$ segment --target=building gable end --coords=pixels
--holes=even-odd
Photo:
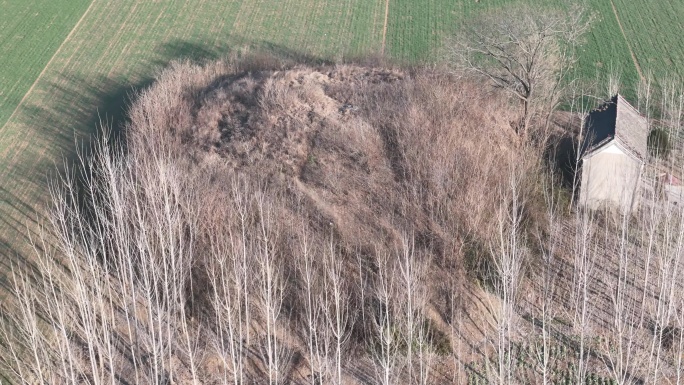
[[[630,148],[626,146],[617,138],[611,138],[600,145],[596,147],[582,156],[583,160],[589,159],[594,156],[602,153],[606,153],[623,154],[639,162],[643,163],[642,159],[636,154]]]

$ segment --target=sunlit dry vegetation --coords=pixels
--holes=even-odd
[[[550,27],[576,31],[548,39],[548,27],[529,33],[527,26],[502,25],[516,38],[502,53],[540,51],[529,66],[516,54],[502,60],[501,43],[490,41],[451,41],[463,67],[404,68],[385,63],[318,65],[297,63],[268,54],[244,52],[229,59],[200,63],[176,61],[163,70],[149,87],[134,95],[122,133],[104,125],[102,134],[51,185],[52,207],[41,234],[32,239],[34,266],[12,266],[13,298],[2,305],[0,366],[10,381],[25,384],[444,384],[684,384],[684,298],[680,280],[684,242],[683,208],[662,196],[661,173],[680,174],[682,94],[676,83],[657,94],[646,77],[638,88],[638,106],[667,141],[667,155],[657,145],[645,169],[643,202],[637,212],[587,211],[574,202],[588,105],[571,73],[580,36],[589,29],[589,15],[579,11],[564,25],[565,14],[552,14]],[[555,163],[562,142],[576,158]],[[617,74],[607,88],[611,94],[620,89]],[[489,42],[493,50],[476,51]],[[563,103],[572,111],[555,111]]]
[[[41,245],[39,277],[15,276],[24,308],[13,332],[35,350],[30,362],[4,357],[22,378],[42,378],[42,382],[106,381],[116,375],[136,383],[189,380],[204,381],[268,378],[271,384],[316,377],[324,383],[379,378],[391,384],[401,376],[432,378],[431,367],[416,364],[427,356],[443,357],[453,351],[442,320],[448,310],[434,301],[441,283],[466,284],[461,251],[468,242],[488,245],[490,229],[496,228],[500,202],[481,198],[507,191],[508,171],[531,176],[521,183],[531,189],[539,165],[534,157],[521,157],[522,144],[509,127],[517,118],[503,97],[480,90],[477,85],[436,72],[342,66],[317,68],[295,66],[283,71],[262,70],[254,67],[274,65],[262,59],[246,73],[241,64],[219,62],[201,66],[179,62],[163,72],[154,86],[140,94],[131,109],[125,149],[103,138],[81,166],[53,188],[55,206],[50,224],[57,232],[57,243]],[[40,317],[59,329],[56,335],[41,328]],[[26,353],[19,345],[12,345],[17,358]],[[490,127],[484,141],[481,127]]]
[[[543,149],[517,134],[521,109],[502,92],[440,70],[344,65],[311,68],[255,53],[246,59],[199,64],[177,62],[161,73],[154,85],[140,93],[129,110],[130,121],[121,138],[106,130],[77,166],[52,185],[53,206],[45,237],[35,240],[37,271],[15,270],[16,301],[6,305],[2,341],[9,354],[1,356],[6,371],[19,383],[380,383],[629,383],[640,381],[680,380],[684,320],[678,283],[681,215],[676,206],[653,205],[635,217],[568,210],[569,193],[560,187]]]

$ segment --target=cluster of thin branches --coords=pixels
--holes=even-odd
[[[449,42],[447,46],[448,56],[456,69],[481,78],[508,93],[522,104],[523,116],[520,123],[519,134],[526,139],[532,136],[545,137],[551,115],[576,87],[578,81],[574,67],[578,59],[577,50],[583,42],[583,36],[589,31],[594,17],[585,7],[569,3],[566,9],[548,8],[522,4],[517,4],[487,12],[465,24]],[[533,129],[541,132],[532,134]],[[532,124],[535,119],[539,123]]]
[[[296,380],[313,384],[346,383],[350,349],[367,351],[370,377],[385,385],[393,383],[402,376],[412,383],[427,384],[434,351],[430,346],[431,331],[423,327],[427,293],[424,261],[415,251],[412,235],[401,236],[401,243],[377,260],[372,273],[360,258],[349,260],[342,257],[332,233],[324,242],[314,239],[303,222],[296,241],[283,238],[284,220],[277,196],[236,176],[215,192],[220,196],[206,211],[197,205],[197,193],[213,187],[187,173],[186,165],[161,152],[138,158],[114,147],[104,138],[97,143],[92,156],[82,157],[80,166],[54,185],[52,193],[55,204],[49,223],[50,233],[35,242],[36,272],[19,267],[14,270],[15,302],[6,309],[1,337],[7,352],[0,360],[11,379],[20,383],[61,384],[106,383],[165,384],[173,383],[280,384]],[[352,332],[364,322],[369,325],[357,347],[351,346]],[[355,292],[360,292],[361,309],[352,306]],[[358,273],[351,276],[346,272],[350,263],[357,264]],[[296,355],[305,355],[305,364],[297,362]],[[292,373],[295,368],[307,374]]]
[[[441,255],[408,226],[390,228],[369,250],[349,245],[338,222],[321,227],[302,198],[208,157],[198,160],[208,143],[222,139],[220,132],[207,127],[194,134],[193,107],[207,87],[223,90],[213,81],[225,75],[226,65],[198,66],[178,64],[165,75],[163,94],[143,93],[131,112],[133,121],[144,122],[143,128],[129,133],[130,145],[123,149],[105,135],[51,189],[54,204],[43,236],[34,240],[35,265],[14,267],[15,297],[3,306],[0,363],[7,377],[16,383],[67,384],[269,383],[348,384],[427,384],[469,381],[472,361],[485,360],[475,377],[494,384],[558,383],[560,366],[573,384],[590,384],[596,374],[620,384],[684,382],[684,297],[680,282],[684,244],[684,214],[681,207],[655,197],[637,213],[592,212],[569,208],[554,176],[545,177],[538,145],[522,140],[505,149],[499,137],[500,154],[487,153],[488,146],[472,144],[474,135],[450,126],[458,119],[479,122],[473,115],[494,111],[464,111],[468,84],[453,92],[446,77],[419,75],[410,82],[370,87],[355,98],[368,106],[366,125],[356,122],[362,141],[347,132],[321,132],[316,138],[334,149],[352,143],[377,143],[382,135],[395,181],[399,179],[402,197],[421,209],[405,208],[404,219],[429,222],[434,234],[443,234]],[[313,86],[294,92],[276,78],[270,78],[259,104],[270,111],[305,104],[301,98],[327,97]],[[487,259],[488,275],[466,282],[457,262],[463,261],[467,239],[478,239],[483,246],[474,257]],[[679,133],[683,100],[672,86],[661,99],[662,122],[675,137]],[[651,111],[650,84],[642,85],[642,110]],[[523,341],[532,347],[527,357],[513,355]],[[676,157],[655,166],[675,172]],[[375,200],[399,201],[390,187],[384,186],[388,195]],[[559,344],[572,353],[566,358],[553,353]],[[472,353],[478,337],[483,340],[477,353]],[[383,222],[382,212],[367,220]],[[182,87],[189,78],[200,86]],[[436,291],[446,287],[446,302]],[[481,328],[481,336],[467,330]]]

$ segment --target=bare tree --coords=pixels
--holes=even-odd
[[[633,242],[629,220],[630,215],[619,215],[614,228],[608,228],[605,234],[607,238],[605,241],[607,249],[615,248],[617,252],[617,261],[609,260],[608,265],[615,263],[615,269],[607,268],[603,278],[607,290],[605,294],[609,299],[611,307],[612,322],[607,326],[608,332],[601,342],[602,356],[607,369],[614,381],[618,384],[632,384],[637,373],[636,369],[641,364],[638,360],[639,312],[634,288],[630,283],[636,281],[636,275],[637,267],[634,256]],[[615,247],[611,245],[617,243]]]
[[[494,284],[494,291],[500,299],[496,303],[490,303],[491,311],[495,316],[496,338],[495,348],[496,354],[496,371],[495,382],[501,385],[513,384],[514,376],[514,367],[511,355],[511,349],[515,328],[516,307],[522,267],[526,252],[526,246],[522,226],[522,213],[525,202],[521,189],[521,173],[519,169],[509,170],[508,183],[500,193],[501,204],[497,216],[497,229],[496,238],[490,248],[493,256],[492,261],[495,275]]]
[[[184,378],[198,382],[197,339],[200,329],[191,320],[188,299],[193,290],[190,270],[195,246],[196,214],[187,204],[194,194],[180,168],[161,154],[135,172],[132,168],[135,159],[124,159],[122,152],[111,148],[106,139],[99,138],[93,158],[81,157],[81,174],[68,173],[52,190],[54,206],[50,220],[51,232],[36,240],[37,271],[33,273],[23,271],[16,274],[17,313],[22,316],[13,323],[17,331],[4,333],[7,344],[14,353],[28,347],[34,362],[26,362],[24,353],[14,355],[18,383],[79,383],[83,377],[93,384],[113,383],[116,379],[157,384]],[[92,162],[98,167],[85,167]],[[78,194],[84,189],[88,194]],[[122,354],[130,360],[122,360]]]
[[[571,111],[575,111],[578,113],[574,118],[579,120],[579,130],[573,143],[574,150],[572,156],[573,160],[572,179],[572,190],[568,210],[573,207],[578,192],[580,181],[578,178],[580,174],[580,168],[586,145],[591,138],[587,138],[587,118],[589,114],[588,109],[583,98],[573,98],[573,101]]]
[[[676,324],[679,330],[678,337],[675,341],[677,344],[675,351],[674,349],[675,359],[674,365],[676,372],[676,385],[680,385],[684,383],[684,296],[680,292],[679,299],[678,297],[679,303],[676,307],[676,318],[677,322]]]
[[[541,343],[535,346],[535,352],[538,369],[541,375],[541,384],[547,385],[552,382],[551,351],[551,346],[553,338],[551,331],[551,323],[556,314],[555,305],[556,282],[559,272],[558,261],[556,254],[562,227],[559,213],[561,209],[558,202],[557,192],[554,187],[555,182],[553,172],[545,181],[544,196],[547,208],[546,216],[547,220],[546,235],[542,229],[537,229],[537,238],[540,245],[541,255],[541,263],[538,282],[540,294],[539,312],[541,339]]]
[[[234,179],[230,193],[230,198],[233,205],[233,210],[237,218],[237,229],[231,232],[232,243],[236,258],[240,259],[234,263],[240,268],[235,270],[235,274],[241,273],[241,276],[236,277],[236,282],[240,283],[242,287],[238,290],[242,294],[243,312],[243,322],[244,326],[242,332],[244,333],[245,345],[249,347],[251,332],[250,328],[251,322],[251,309],[250,305],[252,301],[251,284],[252,280],[251,257],[252,248],[250,237],[249,219],[250,215],[250,197],[252,193],[246,181],[241,176]]]
[[[610,98],[619,93],[621,86],[621,74],[617,69],[611,68],[608,73],[606,81],[606,87],[607,97]]]
[[[331,233],[327,251],[324,256],[323,289],[321,297],[323,306],[323,314],[326,321],[327,327],[333,340],[334,350],[334,380],[331,382],[338,385],[342,384],[342,367],[345,360],[344,355],[344,349],[350,335],[349,325],[353,323],[354,315],[349,307],[350,301],[349,294],[349,290],[343,274],[344,270],[343,261],[336,253]]]
[[[298,268],[303,279],[304,293],[305,324],[303,326],[307,340],[308,357],[310,373],[310,381],[312,385],[323,384],[328,374],[329,358],[329,340],[323,312],[323,306],[319,300],[323,293],[319,292],[322,285],[320,277],[320,268],[317,262],[317,256],[313,249],[308,231],[304,230],[301,235],[300,244],[300,251]]]
[[[584,384],[588,368],[588,339],[591,326],[591,316],[593,312],[593,300],[591,293],[594,283],[594,272],[596,260],[596,248],[594,218],[593,214],[587,211],[577,210],[574,220],[575,230],[575,236],[572,253],[574,257],[573,286],[572,300],[573,306],[573,326],[578,336],[577,369],[575,373],[575,384],[580,385]]]
[[[573,66],[577,60],[576,48],[581,42],[582,36],[588,31],[592,17],[583,8],[573,7],[566,12],[518,4],[512,6],[498,9],[473,20],[449,43],[448,52],[455,65],[459,69],[485,77],[495,86],[507,91],[521,102],[523,109],[523,116],[519,131],[521,136],[527,137],[531,120],[538,116],[547,119],[552,111],[559,105],[566,89],[574,80],[570,78]]]
[[[221,359],[223,364],[222,383],[227,384],[231,382],[236,385],[245,383],[245,359],[247,347],[246,341],[249,325],[246,320],[247,310],[251,304],[245,302],[243,278],[250,265],[245,265],[242,256],[242,250],[250,241],[242,237],[242,232],[234,229],[221,226],[212,235],[210,240],[212,248],[211,257],[207,262],[209,278],[212,289],[212,300],[216,338],[214,342],[214,348],[217,354]]]
[[[268,197],[261,191],[254,198],[259,218],[259,245],[256,251],[256,259],[259,287],[256,300],[263,328],[263,340],[260,347],[261,351],[261,356],[266,365],[268,380],[268,385],[279,385],[283,379],[284,371],[289,359],[287,348],[282,341],[283,334],[280,330],[282,318],[281,312],[284,298],[285,284],[282,274],[282,267],[277,255],[276,243],[278,235],[277,224],[274,219],[275,214]]]
[[[676,293],[681,290],[679,286],[682,266],[682,253],[684,249],[684,217],[682,209],[669,211],[663,221],[658,247],[655,255],[656,271],[653,278],[656,288],[654,309],[652,309],[651,320],[653,332],[648,363],[649,372],[648,377],[653,384],[659,383],[664,370],[665,348],[669,343],[665,344],[664,339],[670,337],[666,335],[672,327],[671,323],[675,312],[674,308],[679,302]]]
[[[424,308],[427,301],[427,294],[424,275],[426,270],[425,264],[418,260],[415,250],[414,236],[403,235],[400,240],[401,244],[398,253],[399,261],[400,287],[401,319],[404,341],[406,348],[406,361],[409,383],[413,383],[416,376],[414,372],[414,347],[419,338],[423,339],[419,345],[419,381],[424,379],[425,373],[424,360],[427,356],[424,345],[428,336],[424,330]]]
[[[396,274],[396,268],[390,260],[390,254],[381,253],[377,258],[377,272],[374,283],[375,293],[375,306],[373,313],[373,322],[374,332],[373,344],[370,348],[373,355],[378,385],[393,385],[397,379],[399,364],[400,337],[397,332],[397,319],[395,306],[396,302],[396,288],[395,284]]]

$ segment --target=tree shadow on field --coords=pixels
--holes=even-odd
[[[79,74],[68,74],[69,82],[51,83],[51,88],[64,97],[54,97],[55,102],[49,106],[28,106],[29,114],[35,122],[74,122],[65,130],[62,126],[53,127],[48,124],[44,127],[51,138],[58,138],[61,144],[60,151],[68,162],[74,160],[75,142],[81,142],[83,149],[87,149],[89,140],[102,133],[105,126],[111,130],[112,138],[125,144],[125,128],[128,121],[128,109],[135,100],[136,94],[152,85],[161,71],[176,61],[188,61],[200,64],[221,59],[231,60],[236,63],[238,72],[247,72],[263,70],[280,70],[297,64],[320,65],[332,65],[332,61],[265,41],[250,41],[235,37],[230,39],[241,43],[209,47],[195,42],[177,40],[162,44],[156,49],[157,53],[148,63],[140,64],[147,69],[136,82],[130,83],[126,80],[116,79],[100,76],[92,78]]]
[[[162,68],[168,66],[171,61],[184,60],[200,63],[222,59],[230,60],[237,64],[245,64],[245,72],[255,70],[278,70],[296,64],[305,64],[313,66],[328,65],[335,64],[332,60],[316,55],[297,50],[278,44],[264,40],[252,40],[233,35],[222,45],[209,47],[195,42],[180,40],[176,40],[163,44],[158,48],[160,60],[155,61],[155,66]],[[249,64],[262,64],[254,68],[250,68]]]
[[[19,269],[36,279],[40,277],[35,256],[36,252],[43,253],[39,246],[34,250],[30,243],[40,242],[40,229],[42,225],[50,226],[44,215],[51,204],[49,189],[50,183],[58,183],[58,177],[67,172],[79,172],[79,154],[87,156],[93,140],[103,134],[105,125],[110,130],[108,139],[126,146],[127,110],[134,101],[137,93],[149,87],[157,75],[172,62],[185,60],[200,63],[227,57],[239,63],[242,57],[250,61],[237,67],[241,72],[281,68],[300,63],[315,65],[332,64],[328,60],[265,41],[254,41],[236,37],[226,40],[226,44],[208,46],[195,42],[179,40],[157,45],[151,58],[142,63],[130,63],[135,81],[123,76],[93,75],[96,71],[88,73],[71,72],[44,78],[36,97],[29,98],[15,121],[22,131],[14,153],[6,157],[8,162],[1,171],[6,182],[0,189],[0,303],[9,304],[12,291],[12,269]]]
[[[30,235],[36,241],[38,222],[45,223],[42,217],[50,203],[49,185],[59,175],[69,171],[73,172],[79,161],[78,154],[88,155],[92,141],[104,132],[103,128],[108,127],[109,139],[126,147],[125,129],[128,122],[127,112],[137,93],[153,84],[155,77],[172,62],[185,60],[200,63],[226,58],[239,64],[236,68],[241,72],[246,72],[271,69],[278,70],[298,64],[322,65],[333,64],[329,60],[266,41],[250,40],[237,36],[227,38],[224,44],[211,46],[191,41],[177,40],[161,44],[153,49],[155,53],[143,63],[131,63],[136,81],[120,76],[93,75],[79,72],[63,73],[41,88],[47,96],[30,99],[37,102],[22,106],[22,113],[17,116],[17,123],[27,132],[22,132],[25,149],[16,152],[14,163],[7,166],[8,183],[0,192],[3,202],[0,206],[1,229],[8,230],[0,232],[0,299],[5,294],[10,278],[9,267],[31,264],[33,250],[28,244]]]

